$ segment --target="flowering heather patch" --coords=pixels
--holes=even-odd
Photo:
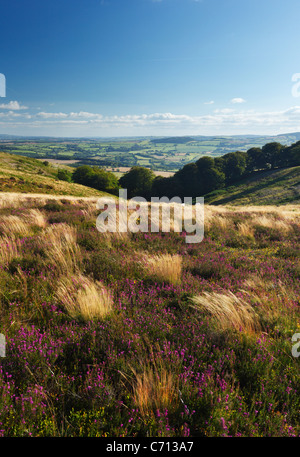
[[[96,228],[97,211],[91,201],[60,199],[53,201],[23,198],[11,208],[2,201],[0,212],[0,332],[6,337],[6,357],[0,357],[0,436],[82,436],[115,437],[132,436],[175,437],[212,436],[300,436],[299,359],[292,356],[292,335],[300,331],[299,207],[238,208],[206,207],[205,239],[199,244],[186,244],[184,233],[139,233],[114,236],[99,233]],[[177,259],[176,267],[154,272],[157,262],[145,269],[144,259]],[[92,312],[101,308],[103,298],[106,312]],[[14,216],[12,227],[10,232],[8,221],[9,216]],[[83,315],[81,305],[88,313]]]

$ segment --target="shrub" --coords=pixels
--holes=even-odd
[[[56,212],[63,211],[63,209],[62,205],[58,202],[54,200],[53,201],[49,200],[44,206],[43,209],[47,211],[51,211]]]
[[[59,180],[65,181],[67,182],[71,182],[72,178],[72,176],[71,172],[68,171],[63,169],[59,169],[57,173],[57,176]]]

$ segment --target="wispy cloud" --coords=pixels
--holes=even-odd
[[[21,110],[28,109],[28,107],[20,105],[18,101],[10,101],[9,103],[5,104],[0,104],[0,109],[17,110]]]
[[[53,118],[60,119],[68,117],[68,114],[64,113],[55,113],[39,112],[38,114],[37,112],[37,117],[42,117],[40,118],[46,119]]]
[[[245,99],[237,97],[238,98],[235,98],[231,99],[231,103],[234,104],[238,104],[245,103],[246,101]]]
[[[33,114],[11,111],[0,113],[0,125],[11,129],[29,133],[30,129],[40,135],[45,135],[47,131],[51,135],[62,132],[67,136],[83,136],[87,135],[96,136],[117,136],[173,134],[213,134],[217,133],[226,134],[232,134],[236,132],[251,133],[273,133],[287,131],[300,131],[300,106],[295,106],[279,111],[263,111],[228,109],[215,109],[212,113],[199,115],[177,114],[169,112],[159,113],[116,115],[109,116],[98,113],[93,113],[84,111],[72,112],[41,112]]]

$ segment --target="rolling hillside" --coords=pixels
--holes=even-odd
[[[205,196],[205,203],[213,205],[275,205],[281,205],[291,203],[298,203],[300,198],[300,166],[296,167],[260,172],[249,178],[241,181],[235,185],[228,188],[212,192]]]
[[[2,152],[0,152],[0,192],[19,193],[42,194],[81,197],[96,197],[106,194],[104,193],[82,185],[59,180],[57,178],[57,167],[35,159]],[[293,167],[284,169],[261,172],[232,186],[225,189],[214,191],[205,196],[205,203],[213,205],[281,205],[289,203],[298,203],[300,196],[300,167]],[[62,164],[59,168],[73,169]]]
[[[57,169],[50,164],[46,164],[36,159],[0,152],[0,192],[11,192],[47,194],[56,195],[67,195],[77,197],[95,197],[105,195],[105,193],[82,185],[59,180],[57,178]],[[65,166],[59,167],[69,169]]]

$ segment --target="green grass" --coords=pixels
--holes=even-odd
[[[299,202],[300,194],[300,167],[298,167],[262,172],[256,174],[250,178],[244,180],[228,188],[211,192],[205,196],[205,202],[214,205],[222,205],[226,204],[237,205],[279,205]]]
[[[57,180],[57,167],[50,165],[45,165],[43,162],[36,159],[0,152],[0,192],[29,193],[49,194],[54,195],[65,195],[77,197],[89,197],[106,195],[108,194],[78,184]],[[60,165],[60,168],[64,168],[72,170],[72,168]]]

